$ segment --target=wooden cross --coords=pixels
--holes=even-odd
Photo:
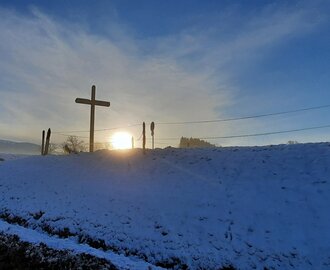
[[[93,152],[94,148],[94,132],[95,112],[95,105],[108,107],[110,106],[110,102],[105,101],[95,100],[95,95],[96,89],[95,85],[93,85],[91,91],[91,99],[77,98],[76,98],[75,102],[78,103],[91,105],[90,122],[90,138],[89,151],[92,152]]]

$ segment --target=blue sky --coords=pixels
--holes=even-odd
[[[97,98],[111,100],[111,109],[97,108],[96,128],[100,129],[124,126],[144,121],[167,122],[214,119],[269,113],[330,104],[330,40],[330,1],[0,1],[0,33],[2,37],[0,48],[0,111],[2,116],[0,137],[4,139],[23,140],[38,142],[41,130],[50,127],[65,134],[73,130],[89,130],[89,108],[73,103],[76,97],[89,97],[91,84],[97,84]],[[330,124],[330,108],[273,117],[214,124],[162,126],[156,126],[156,136],[164,138],[187,136],[202,137],[235,135],[284,130]],[[306,141],[329,141],[329,129],[320,129],[314,131],[257,137],[215,140],[218,145],[246,145],[284,143],[289,140]],[[106,141],[113,131],[96,133],[96,140]],[[126,129],[138,138],[141,132],[139,127]],[[177,142],[158,140],[159,146]],[[60,142],[65,136],[55,135],[54,140]],[[78,133],[84,137],[89,133]]]

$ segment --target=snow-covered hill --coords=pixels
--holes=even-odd
[[[16,142],[5,140],[0,140],[0,153],[18,154],[29,155],[36,155],[40,154],[40,146],[38,145],[26,142]]]
[[[1,222],[0,230],[18,234],[24,239],[33,242],[43,241],[53,248],[68,248],[81,252],[89,252],[112,260],[117,267],[124,269],[146,269],[152,266],[177,269],[218,269],[230,265],[238,269],[330,269],[330,143],[320,143],[258,147],[241,147],[206,149],[168,149],[149,151],[144,156],[141,150],[119,151],[101,151],[68,156],[37,156],[0,163]]]

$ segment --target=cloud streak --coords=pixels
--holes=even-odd
[[[202,75],[187,72],[170,59],[139,56],[135,49],[130,50],[120,47],[114,42],[105,38],[89,34],[81,30],[77,31],[52,20],[38,11],[34,10],[31,17],[26,17],[6,11],[0,11],[3,19],[0,30],[2,37],[6,42],[1,44],[1,90],[2,110],[8,125],[14,131],[16,127],[23,123],[29,123],[37,129],[47,124],[59,129],[79,129],[83,126],[87,127],[88,109],[73,103],[76,96],[83,96],[88,97],[91,85],[95,83],[98,87],[97,98],[110,99],[112,104],[111,112],[98,111],[98,124],[102,127],[119,125],[138,121],[164,118],[168,119],[193,118],[200,116],[194,108],[198,108],[203,117],[214,117],[213,110],[216,102],[210,95],[209,90],[215,86]],[[130,48],[135,43],[131,40]],[[15,123],[11,126],[13,118]]]

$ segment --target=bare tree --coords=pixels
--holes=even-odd
[[[80,140],[79,139],[77,136],[68,136],[66,140],[62,145],[62,146],[64,153],[68,154],[73,153],[77,153],[85,151],[86,149],[84,141]]]
[[[51,154],[54,154],[58,148],[58,145],[54,143],[50,143],[49,146],[49,150],[47,151]]]

